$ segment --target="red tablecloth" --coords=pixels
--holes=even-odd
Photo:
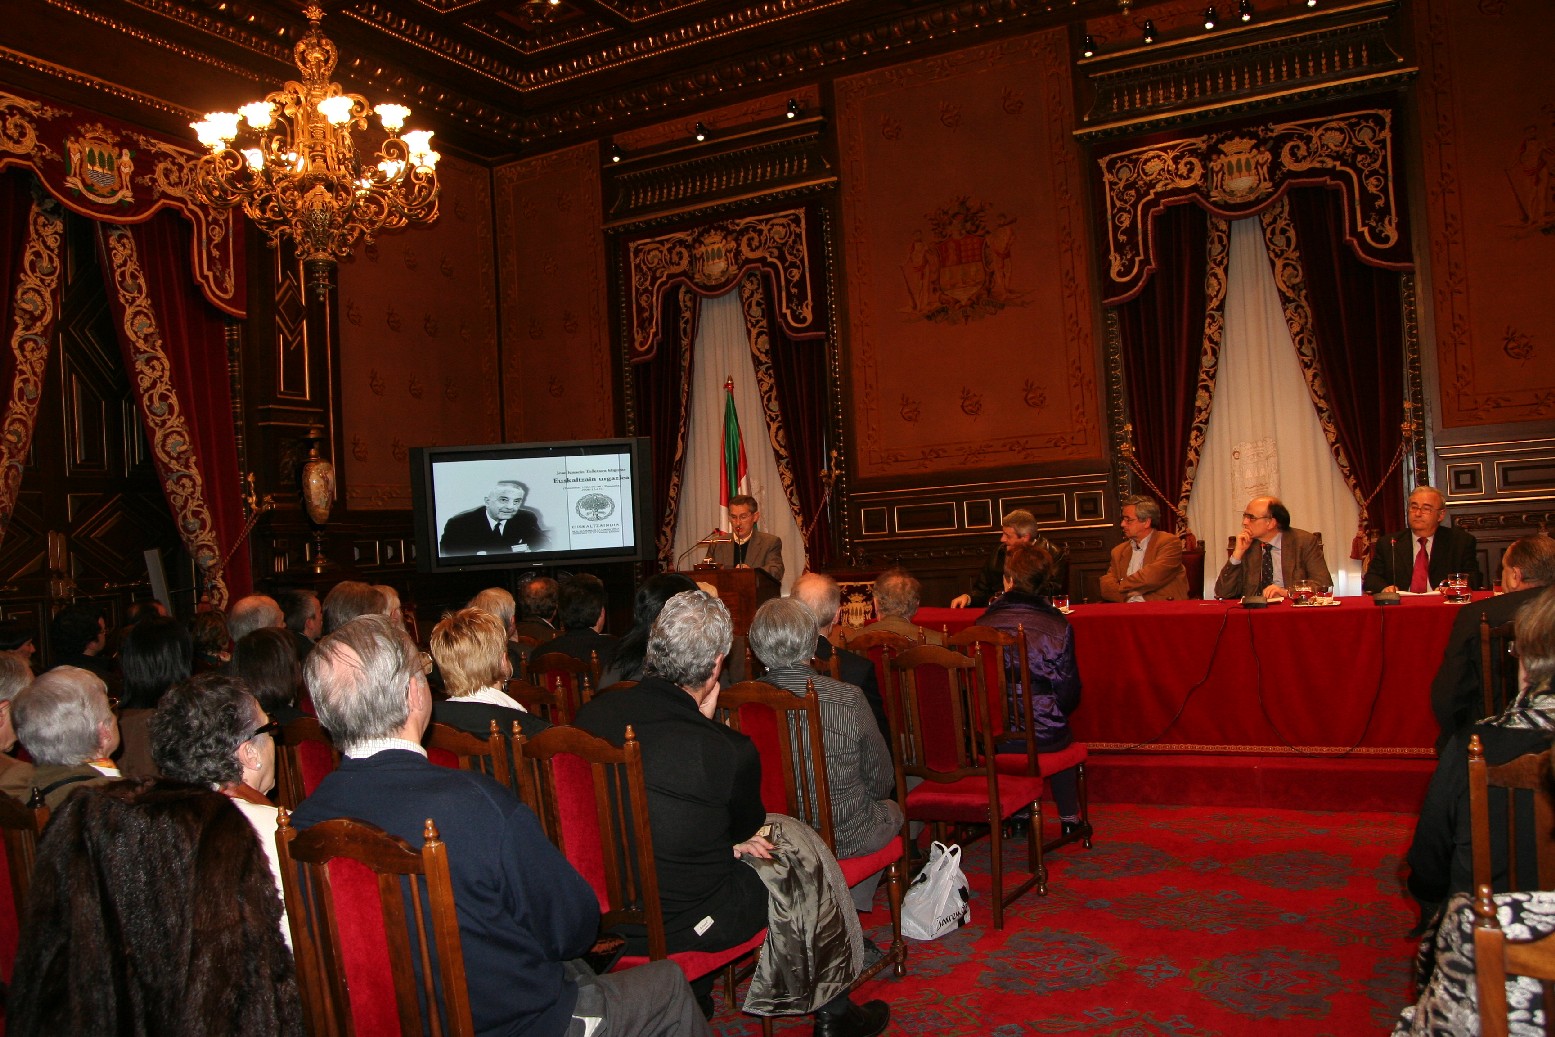
[[[1081,707],[1070,720],[1077,737],[1097,748],[1144,748],[1166,751],[1290,752],[1291,748],[1328,753],[1352,748],[1368,755],[1430,755],[1438,731],[1429,704],[1429,687],[1458,607],[1434,597],[1406,599],[1400,607],[1376,607],[1368,598],[1345,598],[1339,606],[1298,608],[1288,603],[1246,611],[1236,602],[1203,601],[1078,605],[1071,616],[1083,689]],[[978,610],[925,609],[913,618],[921,626],[954,631],[974,623]]]

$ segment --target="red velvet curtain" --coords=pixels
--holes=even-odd
[[[676,570],[673,542],[686,447],[692,355],[691,344],[700,298],[687,289],[667,290],[660,299],[662,341],[653,359],[631,365],[630,376],[635,378],[637,434],[650,437],[653,466],[653,505],[661,520],[656,540],[662,567]]]
[[[252,581],[247,550],[237,545],[244,522],[226,349],[226,317],[209,303],[194,281],[189,261],[192,231],[186,219],[166,211],[143,224],[120,227],[98,224],[100,250],[127,370],[136,387],[142,416],[171,510],[200,573],[211,603],[220,607],[251,591]],[[225,571],[215,568],[230,553]]]
[[[772,372],[771,384],[777,410],[766,404],[769,431],[774,441],[786,447],[787,459],[779,452],[779,467],[788,493],[797,501],[802,517],[801,528],[806,536],[807,562],[812,570],[823,571],[835,560],[832,524],[822,512],[826,489],[819,473],[829,467],[827,388],[830,382],[827,366],[827,341],[823,338],[796,340],[785,335],[779,322],[768,318],[765,322],[768,341],[765,356],[756,336],[752,335],[752,353],[759,372],[765,363]],[[759,276],[761,299],[767,315],[774,313],[777,299],[769,278]],[[825,327],[824,317],[816,322]]]
[[[1367,512],[1371,525],[1387,530],[1404,528],[1402,480],[1389,469],[1400,445],[1404,390],[1400,273],[1363,263],[1345,239],[1345,201],[1338,190],[1309,188],[1290,191],[1287,200],[1308,295],[1317,359],[1323,373],[1338,436],[1363,497],[1382,487]]]
[[[1189,458],[1189,439],[1196,413],[1196,395],[1205,330],[1208,213],[1196,205],[1184,204],[1168,207],[1155,218],[1154,234],[1156,270],[1138,295],[1117,307],[1127,397],[1136,458],[1141,469],[1168,498],[1161,503],[1168,509],[1176,509]]]

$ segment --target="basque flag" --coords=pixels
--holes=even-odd
[[[748,475],[747,462],[735,402],[733,398],[733,384],[731,376],[725,382],[726,402],[722,435],[722,459],[720,489],[720,528],[728,528],[728,510],[730,497],[748,493]]]

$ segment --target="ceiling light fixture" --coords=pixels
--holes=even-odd
[[[1240,19],[1244,24],[1252,21],[1254,12],[1251,0],[1240,0],[1239,7],[1239,15]]]
[[[694,135],[696,141],[701,142],[705,141],[707,137],[707,131],[703,123],[699,121],[695,125],[695,131]]]
[[[1214,31],[1218,22],[1217,13],[1215,8],[1212,4],[1205,9],[1203,23],[1206,31]]]
[[[609,151],[610,159],[612,163],[617,163],[621,162],[625,154],[618,144],[611,143]]]
[[[1156,40],[1156,31],[1152,20],[1148,19],[1144,22],[1143,30],[1143,42],[1146,44],[1154,44]]]
[[[800,107],[796,99],[788,99],[785,115],[787,119],[796,119],[800,112]]]
[[[1082,47],[1082,56],[1086,58],[1093,57],[1095,52],[1094,38],[1089,34],[1085,34],[1083,38]]]
[[[401,131],[410,109],[394,102],[372,106],[360,95],[346,93],[330,78],[338,59],[338,49],[318,28],[324,12],[316,3],[303,10],[310,26],[293,48],[301,79],[240,108],[238,113],[216,112],[191,125],[208,152],[198,162],[195,188],[204,201],[219,208],[241,207],[275,246],[289,237],[319,298],[327,297],[338,259],[349,256],[361,240],[371,243],[379,233],[436,219],[439,185],[434,168],[440,156],[430,145],[431,131]],[[351,131],[364,132],[375,113],[386,136],[362,162]]]

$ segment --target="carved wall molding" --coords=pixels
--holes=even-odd
[[[1077,67],[1093,93],[1091,106],[1075,132],[1082,141],[1132,135],[1209,118],[1396,88],[1418,72],[1395,52],[1389,40],[1390,23],[1398,8],[1397,0],[1376,1],[1228,28],[1194,37],[1082,59]]]

